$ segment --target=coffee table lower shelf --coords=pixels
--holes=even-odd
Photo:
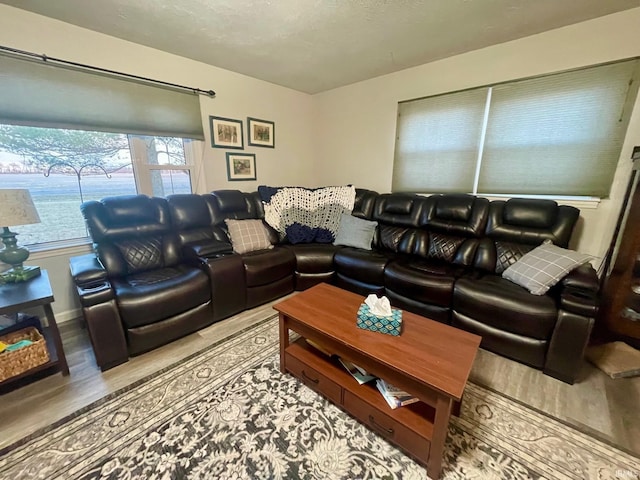
[[[391,409],[373,383],[361,385],[344,369],[335,357],[326,356],[308,344],[302,337],[285,348],[285,370],[342,408],[382,437],[401,448],[422,464],[427,466],[433,435],[435,416],[435,409],[423,402],[419,402],[395,409]],[[384,379],[392,383],[394,379]]]

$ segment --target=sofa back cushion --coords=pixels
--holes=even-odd
[[[356,193],[354,205],[351,215],[360,218],[370,220],[372,217],[375,205],[376,198],[378,197],[378,193],[374,191],[365,189],[360,189],[356,188]]]
[[[487,221],[489,209],[489,203],[487,199],[465,194],[441,194],[428,197],[419,222],[420,226],[434,232],[460,237],[478,237],[483,236]]]
[[[396,193],[378,195],[374,205],[373,220],[378,221],[378,228],[374,240],[374,246],[381,250],[408,254],[413,253],[414,236],[418,228],[420,216],[424,207],[425,197],[413,194]]]
[[[500,274],[524,255],[547,240],[560,247],[567,248],[572,233],[579,216],[579,210],[575,207],[559,205],[553,200],[514,198],[506,201],[491,201],[489,208],[489,213],[484,239],[479,243],[474,265],[479,268]]]
[[[378,195],[374,205],[373,219],[381,223],[396,226],[411,227],[418,228],[420,216],[424,207],[425,198],[414,194],[394,193]]]
[[[214,208],[211,201],[211,195],[183,194],[175,194],[167,197],[170,215],[173,228],[180,241],[181,245],[198,245],[202,246],[213,243],[224,242],[228,242],[227,236],[223,228],[215,225],[213,219],[213,212]]]
[[[162,236],[147,236],[140,238],[121,239],[112,243],[111,245],[105,244],[99,247],[100,258],[112,267],[107,269],[120,275],[124,275],[143,272],[149,270],[162,268],[165,266],[164,257],[164,244]],[[112,268],[117,265],[117,268]]]
[[[105,240],[112,241],[119,238],[129,238],[133,235],[137,236],[146,235],[162,234],[170,231],[170,220],[166,200],[162,198],[150,197],[143,195],[122,195],[124,196],[107,197],[99,201],[88,201],[83,203],[80,208],[93,241],[99,243]]]
[[[94,244],[97,254],[110,276],[121,276],[164,267],[176,265],[181,258],[178,240],[172,230],[167,202],[164,198],[149,197],[142,195],[109,197],[99,200],[82,203],[81,209]]]
[[[263,216],[256,203],[256,195],[235,190],[216,190],[205,196],[211,210],[212,220],[212,224],[218,226],[224,226],[225,219],[235,219],[237,220],[262,218]]]
[[[418,222],[419,228],[413,232],[413,254],[429,259],[466,266],[472,265],[478,243],[478,238],[483,234],[488,214],[488,200],[465,194],[444,194],[440,195],[432,195],[423,199],[423,206]]]
[[[485,234],[492,239],[536,245],[540,245],[544,240],[551,240],[554,244],[563,248],[567,247],[572,233],[579,216],[579,211],[576,207],[558,205],[555,201],[538,199],[513,198],[506,201],[492,201],[489,208],[489,214]]]
[[[254,214],[251,210],[251,205],[247,198],[246,194],[237,190],[218,190],[211,193],[211,194],[216,200],[216,205],[219,212],[221,214],[226,218],[242,219],[247,218],[253,218]]]

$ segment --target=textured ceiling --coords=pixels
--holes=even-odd
[[[4,3],[96,31],[305,92],[315,93],[495,44],[504,42],[623,10],[640,6],[639,0],[238,0],[0,0]]]

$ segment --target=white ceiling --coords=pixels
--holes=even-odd
[[[315,93],[462,53],[639,6],[640,0],[134,0],[0,0],[0,2],[103,33],[308,93]]]

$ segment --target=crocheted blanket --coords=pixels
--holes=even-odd
[[[278,232],[281,240],[287,239],[291,244],[316,242],[321,243],[333,243],[339,226],[341,215],[345,212],[350,213],[353,209],[355,201],[355,187],[351,186],[325,187],[314,189],[310,189],[299,187],[275,187],[259,186],[258,191],[264,204],[265,221]]]

